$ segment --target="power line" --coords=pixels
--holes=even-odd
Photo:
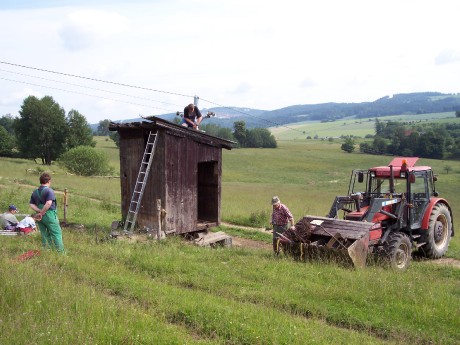
[[[167,94],[190,98],[195,96],[178,93],[144,87],[122,83],[93,78],[66,73],[55,71],[34,67],[22,65],[4,61],[0,61],[0,64],[3,64],[18,67],[49,73],[60,75],[92,81],[132,88]],[[283,127],[287,129],[302,133],[304,132],[294,128],[251,114],[243,112],[235,108],[229,107],[201,98],[204,101],[217,106],[231,110],[244,115],[252,117],[276,127]],[[39,85],[31,83],[17,81],[4,78],[0,78],[6,80],[32,85],[54,89],[67,92],[74,92],[72,91]],[[109,98],[96,96],[78,92],[74,93],[107,99],[136,105],[145,106],[141,104],[113,99]],[[170,111],[162,108],[147,106],[153,108],[168,111]],[[122,94],[129,97],[140,98],[133,96]],[[84,86],[76,85],[77,86],[83,87]],[[104,91],[103,89],[98,91]],[[71,85],[75,85],[68,83]]]
[[[239,113],[243,114],[247,116],[251,116],[258,119],[262,121],[264,121],[274,126],[278,127],[282,127],[295,131],[302,133],[304,132],[285,125],[280,124],[275,122],[252,114],[246,113],[235,108],[228,107],[205,99],[199,98],[202,100],[209,103],[219,107],[221,107],[232,110]]]
[[[160,101],[148,98],[136,96],[128,94],[111,91],[91,87],[83,85],[75,84],[62,81],[35,76],[27,74],[0,69],[0,71],[19,75],[38,79],[50,81],[54,82],[68,85],[75,86],[82,88],[99,91],[124,96],[155,102],[166,104],[166,105],[179,106],[179,105],[162,101]],[[19,82],[21,81],[16,81]]]
[[[117,102],[121,102],[134,105],[151,108],[157,109],[165,111],[170,112],[170,110],[163,108],[155,107],[143,104],[120,100],[112,98],[99,96],[81,92],[68,90],[63,89],[54,87],[41,85],[28,82],[14,80],[6,78],[0,77],[0,79],[8,81],[20,83],[35,86],[47,88],[66,92],[71,93],[79,94],[92,97],[100,98],[108,100],[116,101]]]
[[[1,64],[4,64],[23,68],[40,71],[50,73],[67,76],[77,78],[93,81],[105,83],[115,85],[144,90],[162,93],[180,96],[185,97],[195,97],[193,96],[183,94],[160,90],[153,89],[144,87],[115,82],[104,80],[71,74],[60,72],[49,70],[33,67],[17,64],[7,62],[3,61],[0,61]]]

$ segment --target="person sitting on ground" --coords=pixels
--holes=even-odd
[[[201,113],[198,108],[194,104],[190,104],[184,108],[184,115],[182,123],[182,126],[199,130],[199,126],[203,118]]]
[[[9,230],[14,231],[18,223],[18,220],[15,215],[19,211],[15,205],[10,205],[9,208],[8,212],[4,213],[1,217],[3,221],[2,228],[5,230]]]
[[[18,223],[16,227],[16,231],[23,232],[21,233],[27,234],[31,232],[36,230],[36,226],[35,219],[34,220],[35,215],[29,215],[31,216],[27,216]]]

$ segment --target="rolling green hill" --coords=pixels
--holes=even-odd
[[[367,135],[375,135],[375,118],[364,119],[346,118],[344,119],[328,122],[312,121],[308,121],[296,123],[291,123],[284,126],[273,127],[269,128],[277,140],[299,140],[304,139],[308,136],[312,137],[327,138],[331,137],[336,138],[342,136],[351,135],[363,138]],[[380,121],[419,122],[425,123],[433,121],[438,123],[453,122],[460,123],[460,118],[455,117],[455,112],[438,113],[411,115],[396,115],[379,118]]]

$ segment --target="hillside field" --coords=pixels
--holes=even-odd
[[[317,136],[320,138],[339,137],[343,135],[351,135],[363,138],[368,134],[375,135],[375,118],[363,119],[348,118],[330,122],[309,121],[290,124],[285,126],[273,127],[270,130],[277,140],[303,140],[308,136],[313,137]],[[445,123],[446,122],[459,122],[460,119],[455,117],[455,112],[447,112],[443,113],[436,113],[413,115],[398,115],[381,117],[377,118],[381,121],[410,122],[420,123],[433,122]]]
[[[57,164],[47,169],[53,172],[53,188],[59,193],[67,189],[70,194],[67,222],[85,225],[77,228],[64,228],[65,257],[47,251],[25,262],[14,260],[26,251],[40,248],[40,234],[20,237],[0,236],[0,344],[325,344],[458,344],[460,270],[457,266],[414,260],[406,273],[397,273],[375,264],[361,270],[330,263],[301,263],[283,255],[276,257],[268,250],[232,247],[212,249],[195,247],[177,237],[160,242],[151,240],[131,241],[127,239],[111,240],[107,237],[112,220],[120,220],[120,186],[117,178],[91,178],[67,175]],[[271,196],[277,195],[289,206],[296,219],[308,214],[323,215],[327,213],[335,196],[346,194],[351,169],[388,164],[392,157],[347,153],[340,150],[341,140],[280,140],[278,149],[236,149],[223,152],[222,220],[242,225],[268,222]],[[26,169],[44,169],[32,161],[0,158],[0,205],[3,210],[12,202],[27,213],[30,193],[38,183],[38,174],[27,173]],[[457,235],[452,239],[447,258],[460,259],[459,219],[460,207],[460,162],[420,159],[419,164],[432,166],[439,176],[437,190],[451,203]],[[115,168],[119,167],[117,150],[112,141],[99,137],[97,147],[108,153]],[[240,229],[238,234],[252,236],[249,230]],[[58,194],[58,203],[62,204],[62,194]]]

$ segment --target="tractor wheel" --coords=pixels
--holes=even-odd
[[[447,206],[443,204],[436,204],[431,211],[429,222],[427,242],[422,248],[422,252],[426,257],[434,259],[442,257],[447,251],[450,241],[452,233],[452,220],[450,212]]]
[[[393,232],[388,236],[386,248],[386,252],[388,263],[392,269],[403,271],[406,270],[409,266],[411,259],[412,246],[409,238],[406,234],[398,232]]]

